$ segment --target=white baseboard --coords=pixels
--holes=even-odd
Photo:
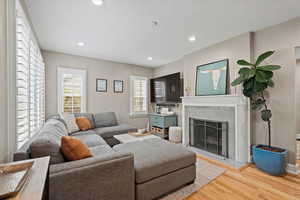
[[[298,175],[300,173],[299,169],[299,165],[297,164],[287,164],[286,170],[288,174],[289,173],[294,175]]]

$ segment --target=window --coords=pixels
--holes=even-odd
[[[147,114],[148,110],[148,84],[147,86],[148,79],[145,77],[131,76],[130,79],[130,86],[131,90],[130,95],[130,114],[133,115],[140,115]]]
[[[16,12],[16,115],[17,147],[20,148],[31,137],[38,132],[43,125],[45,120],[45,68],[39,47],[33,35],[25,15],[19,3],[17,1]]]
[[[86,72],[85,70],[65,68],[58,68],[57,74],[58,80],[58,112],[61,113],[77,113],[86,112]]]

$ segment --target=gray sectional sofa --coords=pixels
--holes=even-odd
[[[148,200],[157,198],[194,181],[196,174],[195,161],[196,163],[196,155],[180,145],[176,145],[160,139],[152,139],[136,142],[114,145],[109,142],[115,143],[113,136],[117,134],[122,134],[136,130],[134,127],[118,124],[117,120],[114,113],[100,113],[96,114],[76,114],[76,116],[84,116],[90,119],[92,122],[93,129],[88,131],[73,133],[72,135],[87,144],[93,155],[93,157],[77,161],[67,162],[60,150],[60,143],[61,137],[69,135],[63,122],[60,118],[56,116],[48,120],[40,132],[35,136],[14,154],[14,160],[22,160],[46,156],[50,156],[49,179],[49,183],[47,188],[50,200],[135,200]]]

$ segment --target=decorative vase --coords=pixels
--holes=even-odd
[[[276,147],[271,147],[271,148],[276,150],[279,152],[275,152],[263,149],[261,148],[267,148],[270,146],[264,145],[257,145],[252,147],[253,155],[253,161],[258,169],[259,169],[271,175],[277,176],[281,176],[285,174],[286,172],[286,168],[288,151],[284,149]]]

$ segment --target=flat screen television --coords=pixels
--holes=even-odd
[[[180,77],[180,73],[177,73],[169,75],[153,79],[150,80],[151,96],[151,102],[154,103],[162,103],[160,104],[169,103],[179,103],[181,102],[181,98],[180,98],[183,94],[183,81]]]

